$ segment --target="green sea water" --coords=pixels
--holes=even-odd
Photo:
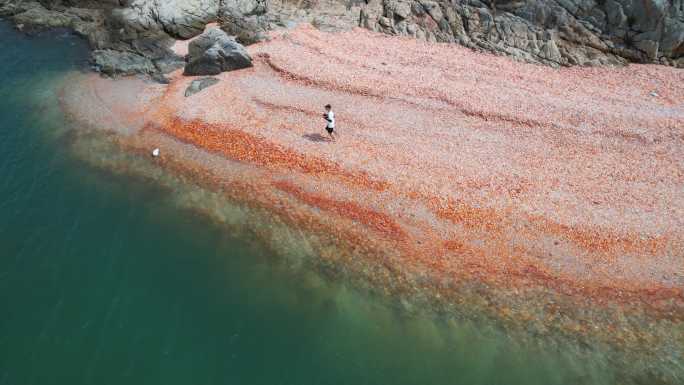
[[[8,24],[0,23],[0,262],[0,385],[157,384],[421,384],[532,384],[615,384],[615,375],[601,359],[587,359],[559,348],[532,348],[482,325],[443,320],[426,312],[406,313],[390,299],[367,295],[342,281],[328,279],[300,264],[290,265],[256,239],[236,234],[175,203],[171,192],[148,181],[88,165],[70,152],[70,129],[59,109],[57,90],[68,71],[87,70],[87,48],[81,40],[65,32],[52,32],[28,38],[15,32]]]

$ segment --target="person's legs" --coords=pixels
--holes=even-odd
[[[334,134],[334,129],[327,127],[326,126],[326,130],[332,140],[334,141],[336,140]]]

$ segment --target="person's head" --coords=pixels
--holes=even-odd
[[[332,105],[329,104],[325,105],[325,109],[326,111],[330,111],[331,110],[331,106]]]

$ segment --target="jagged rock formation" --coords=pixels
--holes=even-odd
[[[271,28],[269,19],[265,15],[268,9],[268,5],[267,0],[221,0],[219,3],[218,18],[222,27],[227,33],[236,37],[242,44],[251,44],[266,38],[266,32]]]
[[[174,39],[188,39],[201,33],[208,22],[218,22],[222,29],[245,45],[266,39],[268,30],[291,27],[300,22],[309,22],[323,30],[349,29],[358,26],[389,34],[410,36],[428,41],[458,43],[477,49],[508,55],[524,61],[555,66],[622,64],[629,62],[656,63],[684,67],[684,0],[420,0],[94,0],[0,0],[0,16],[10,16],[17,25],[71,28],[88,38],[94,50],[94,62],[100,70],[109,74],[150,73],[167,73],[184,65],[183,58],[177,56],[168,48]]]
[[[137,31],[162,30],[174,38],[183,39],[191,38],[201,33],[207,23],[216,20],[218,13],[218,1],[214,0],[130,0],[128,6],[116,10],[115,14],[119,17],[121,22]]]
[[[500,0],[482,1],[374,0],[381,2],[381,6],[365,8],[361,17],[364,27],[393,34],[409,35],[434,41],[457,42],[469,46],[511,55],[527,61],[555,65],[587,65],[618,64],[626,61],[659,63],[684,66],[684,0]]]

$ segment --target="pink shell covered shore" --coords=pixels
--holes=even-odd
[[[393,246],[396,265],[446,276],[473,277],[502,285],[561,285],[599,296],[623,293],[646,298],[674,299],[681,312],[684,294],[684,71],[661,66],[633,65],[622,68],[547,68],[475,52],[453,45],[433,44],[358,30],[332,34],[303,26],[249,48],[255,67],[221,74],[219,83],[187,98],[183,92],[193,79],[174,73],[170,86],[140,85],[139,93],[127,94],[110,81],[90,77],[86,83],[99,102],[117,107],[105,112],[84,111],[82,102],[75,114],[101,123],[121,114],[130,141],[151,149],[162,144],[161,155],[181,159],[187,146],[261,169],[259,203],[316,232],[325,216],[325,229],[341,239],[369,239]],[[339,137],[334,143],[326,138],[323,105],[333,105]],[[202,174],[211,169],[216,182],[222,184],[217,165],[196,156],[186,171]],[[283,208],[284,201],[296,203],[303,209]]]

